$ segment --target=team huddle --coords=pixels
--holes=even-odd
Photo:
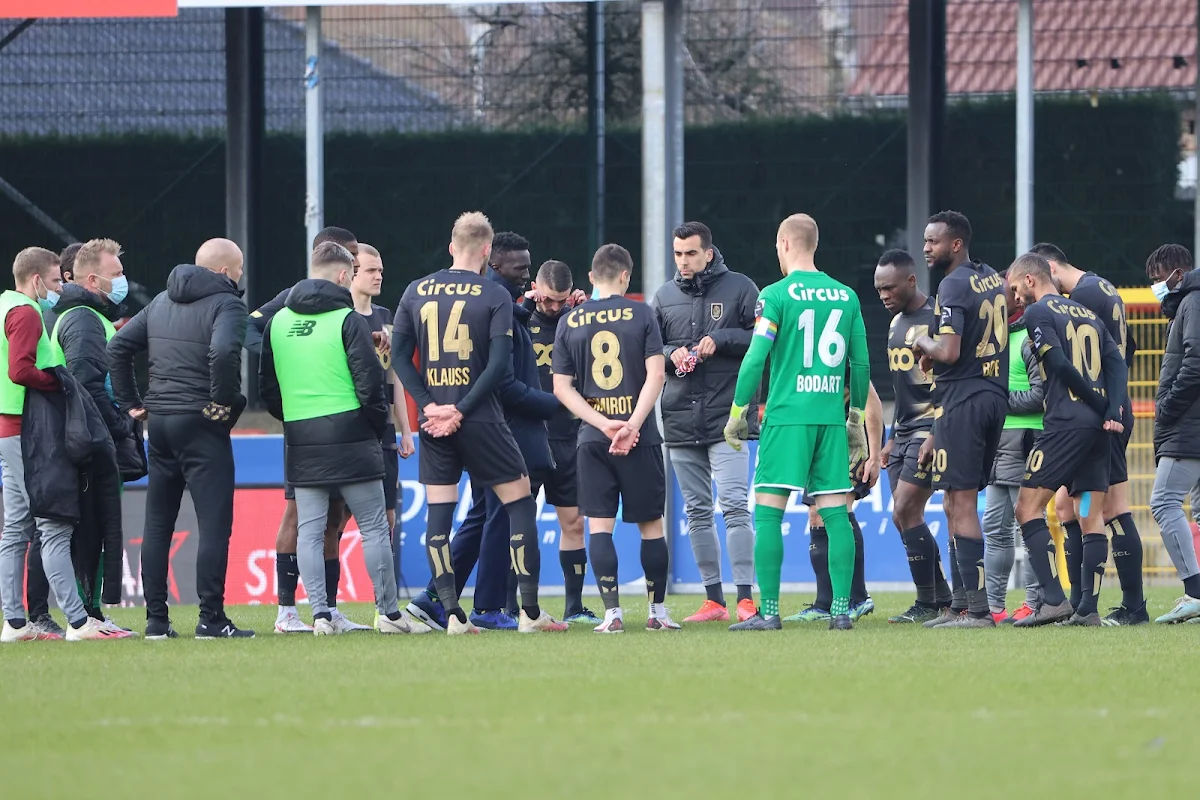
[[[892,316],[886,353],[897,396],[891,438],[882,443],[881,405],[872,385],[860,298],[814,265],[819,233],[814,219],[799,213],[781,223],[776,243],[783,279],[757,293],[738,336],[672,334],[670,302],[650,306],[625,298],[634,264],[626,249],[608,244],[596,251],[588,277],[595,291],[586,303],[562,262],[545,262],[528,293],[529,257],[506,273],[491,225],[480,213],[465,213],[453,226],[450,267],[409,284],[396,311],[387,347],[395,377],[419,408],[419,475],[430,503],[425,545],[433,577],[429,589],[401,611],[388,561],[381,499],[352,499],[356,486],[338,484],[349,508],[378,507],[376,531],[364,528],[364,550],[373,565],[380,631],[476,633],[483,627],[557,633],[584,621],[601,634],[624,631],[613,534],[617,516],[639,527],[651,630],[680,630],[664,605],[669,557],[664,534],[664,442],[676,460],[690,443],[709,448],[711,467],[702,474],[711,516],[711,482],[737,482],[717,467],[718,452],[736,460],[748,438],[760,438],[753,474],[752,578],[741,568],[736,631],[779,629],[784,510],[793,492],[803,492],[811,510],[818,601],[791,618],[845,631],[874,607],[862,579],[862,537],[852,510],[885,469],[895,498],[894,517],[918,593],[912,607],[888,621],[949,628],[1045,625],[1126,625],[1149,621],[1142,593],[1140,540],[1128,508],[1126,452],[1133,424],[1126,374],[1133,351],[1120,296],[1108,281],[1073,267],[1055,245],[1040,244],[1001,273],[969,257],[970,223],[955,211],[933,215],[925,232],[924,258],[941,280],[932,299],[918,289],[913,258],[901,250],[883,254],[874,276],[879,297]],[[506,524],[512,597],[483,602],[469,618],[459,603],[466,576],[484,556],[450,535],[462,473],[470,475],[475,505],[494,504],[488,519]],[[591,566],[606,613],[599,619],[581,605],[581,580],[588,560],[581,531],[561,558],[569,594],[561,623],[538,605],[540,570],[535,498],[542,487],[571,522],[586,519]],[[670,359],[681,381],[717,363],[719,353],[730,357],[728,415],[719,436],[683,441],[669,430],[679,414],[665,397],[666,442],[654,416]],[[693,295],[711,289],[700,282],[715,258],[707,227],[690,222],[676,231],[677,285]],[[345,414],[387,418],[382,376],[374,375],[375,389],[342,380]],[[323,595],[319,558],[327,505],[299,515],[314,556],[299,563],[307,587]],[[1028,552],[1027,603],[1010,616],[1003,596],[1013,563],[1014,520]],[[936,541],[924,521],[924,505],[940,489],[951,532],[948,582]],[[1065,525],[1070,597],[1061,589],[1045,508],[1052,498]],[[691,621],[728,620],[718,566],[702,565],[708,599]],[[1111,531],[1123,603],[1102,620],[1097,605],[1109,549]],[[532,465],[521,418],[560,444]],[[267,400],[310,379],[298,372],[289,380],[263,359]],[[304,417],[290,414],[283,402],[290,484]],[[524,358],[527,349],[538,369],[518,402],[505,399]],[[313,603],[316,633],[339,633],[321,603]],[[984,526],[977,512],[978,493],[988,489]],[[350,254],[343,254],[342,284],[352,281]],[[689,520],[704,516],[686,489]],[[368,351],[368,326],[359,325],[358,348]],[[699,253],[699,270],[684,270],[689,256]],[[724,303],[711,304],[711,319],[724,317]],[[761,592],[757,605],[749,594],[754,577]],[[334,350],[354,338],[343,328]],[[724,501],[728,517],[742,512]],[[303,342],[305,364],[314,342]]]
[[[200,531],[198,638],[249,638],[224,614],[224,578],[232,519],[233,467],[229,433],[246,403],[239,390],[241,347],[260,354],[259,390],[269,412],[284,423],[285,509],[276,541],[279,633],[338,634],[370,628],[338,611],[339,539],[351,515],[357,520],[381,633],[563,632],[580,623],[606,635],[625,631],[614,534],[617,518],[638,526],[650,631],[681,631],[665,605],[671,555],[664,535],[665,447],[684,498],[690,542],[707,598],[683,623],[733,622],[723,591],[713,487],[727,528],[726,542],[737,593],[735,631],[780,630],[784,621],[821,622],[842,631],[875,608],[865,583],[863,538],[853,508],[886,472],[917,598],[888,622],[943,628],[1133,625],[1149,622],[1142,582],[1142,543],[1130,510],[1126,454],[1134,422],[1127,375],[1135,350],[1120,295],[1109,281],[1073,266],[1055,244],[1039,244],[1000,273],[970,257],[971,225],[964,215],[947,210],[929,218],[923,255],[938,283],[933,298],[919,289],[913,256],[897,249],[881,255],[873,278],[879,299],[892,316],[885,354],[896,396],[887,441],[858,295],[817,268],[818,227],[800,213],[782,221],[775,242],[782,279],[763,289],[727,267],[706,225],[691,221],[673,230],[676,274],[647,304],[627,298],[634,260],[619,244],[599,247],[589,267],[590,298],[577,288],[567,264],[546,260],[533,276],[529,242],[470,211],[454,222],[450,266],[409,284],[394,313],[376,304],[384,279],[381,253],[342,228],[326,228],[315,239],[307,277],[249,315],[240,301],[241,251],[230,240],[212,239],[172,273],[166,290],[117,332],[125,286],[118,244],[104,239],[81,246],[78,264],[36,247],[17,256],[3,338],[10,367],[3,411],[6,524],[0,555],[5,611],[2,640],[124,638],[134,634],[102,616],[99,583],[119,546],[119,480],[149,474],[142,568],[149,639],[175,638],[166,605],[170,539],[185,485],[194,492]],[[1189,424],[1200,415],[1200,367],[1187,343],[1200,335],[1200,283],[1186,248],[1164,244],[1146,267],[1170,325],[1157,404],[1155,447],[1160,460],[1151,505],[1186,594],[1160,622],[1200,620],[1200,571],[1181,499],[1200,477]],[[428,507],[424,546],[433,580],[406,608],[399,607],[396,529],[399,460],[416,452]],[[815,601],[790,618],[780,616],[784,513],[795,491],[809,507],[810,559],[818,581]],[[559,557],[567,597],[561,622],[541,606],[537,498],[543,490],[561,525]],[[80,405],[108,435],[88,446],[67,414],[67,451],[20,453],[21,438],[63,421],[61,394],[77,379],[95,401]],[[1018,531],[1026,551],[1026,601],[1011,615],[1004,607]],[[949,581],[924,508],[940,489],[949,527]],[[1111,541],[1122,602],[1102,619],[1098,604]],[[80,479],[81,501],[108,511],[81,520],[71,495],[49,490],[57,470]],[[38,318],[39,306],[63,316],[77,304],[92,307],[85,336]],[[1063,590],[1045,510],[1051,501],[1065,530],[1063,546],[1070,593]],[[588,561],[605,609],[602,618],[582,605]],[[149,389],[143,399],[133,377],[133,358],[149,352]],[[30,555],[28,610],[18,589],[31,539],[42,542],[44,556]],[[454,532],[462,474],[470,477],[470,511]],[[71,626],[59,630],[44,605],[51,587]],[[469,575],[478,568],[472,614],[459,603]],[[313,624],[301,620],[295,597],[303,579]],[[149,459],[142,458],[140,424],[150,414]],[[410,430],[407,397],[416,402],[418,431]],[[746,441],[759,439],[752,471]]]

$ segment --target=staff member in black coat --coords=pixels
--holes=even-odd
[[[135,419],[156,416],[149,426],[149,482],[142,556],[142,580],[147,609],[146,638],[161,639],[176,636],[168,620],[167,591],[170,545],[185,486],[194,494],[199,533],[196,582],[201,616],[194,632],[199,639],[252,637],[254,632],[237,628],[224,612],[224,591],[233,518],[234,462],[229,432],[247,403],[240,392],[241,358],[247,315],[237,284],[243,272],[243,254],[233,241],[217,238],[203,243],[195,257],[196,264],[179,264],[168,277],[167,288],[119,331],[107,346],[112,382],[119,407]],[[134,379],[133,358],[142,351],[148,352],[149,386],[143,402]]]
[[[751,341],[758,290],[752,279],[730,270],[714,246],[709,228],[700,222],[688,222],[673,231],[677,275],[656,292],[653,303],[668,360],[667,381],[662,398],[663,434],[685,503],[689,539],[707,597],[701,608],[684,622],[726,621],[730,619],[722,589],[721,551],[714,524],[712,486],[714,479],[726,527],[727,546],[738,595],[738,621],[745,621],[757,613],[752,599],[754,531],[747,503],[749,466],[749,449],[735,451],[724,439],[723,431],[742,359]],[[757,406],[746,415],[757,429]]]

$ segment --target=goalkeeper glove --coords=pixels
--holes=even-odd
[[[847,415],[846,429],[849,452],[849,460],[851,464],[858,464],[865,460],[869,454],[866,432],[864,422],[864,413],[862,409],[850,408]]]
[[[746,406],[733,405],[731,409],[730,416],[724,428],[724,439],[736,451],[742,450],[742,443],[748,436],[748,424],[745,418]]]

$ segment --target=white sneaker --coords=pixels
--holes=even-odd
[[[383,634],[410,634],[414,633],[411,625],[402,613],[399,618],[395,620],[391,620],[387,616],[379,615],[377,622],[378,625],[377,630]]]
[[[300,633],[312,633],[314,628],[304,623],[299,616],[295,608],[280,609],[275,624],[274,629],[277,634]]]
[[[135,631],[121,627],[113,620],[111,618],[105,617],[102,624],[109,628],[111,630],[128,634],[128,638],[135,638],[140,635]]]
[[[361,625],[350,620],[346,617],[336,608],[330,608],[332,624],[338,628],[338,633],[347,633],[361,631],[369,631],[373,629],[369,626]]]
[[[38,633],[31,622],[27,621],[25,625],[21,628],[13,628],[6,619],[0,632],[0,643],[8,643],[22,641],[32,641],[37,639]]]
[[[681,625],[671,619],[665,604],[650,603],[650,612],[646,626],[647,630],[682,630]]]
[[[460,622],[456,615],[450,614],[448,620],[446,631],[448,635],[478,635],[482,630],[468,622]]]
[[[111,640],[131,638],[132,633],[119,629],[114,630],[104,622],[88,617],[84,624],[78,628],[67,626],[66,641],[105,640]]]
[[[594,632],[605,634],[615,634],[624,632],[623,623],[623,612],[621,608],[617,607],[612,609],[606,609],[604,621],[601,625],[595,627]]]
[[[338,635],[343,632],[334,624],[329,620],[321,618],[314,620],[314,624],[311,630],[315,636],[327,636]]]
[[[545,632],[566,632],[570,627],[567,623],[559,621],[543,610],[536,620],[530,619],[522,608],[519,613],[519,621],[518,632],[523,634]]]
[[[410,628],[410,634],[415,635],[427,634],[433,632],[432,628],[411,614],[405,609],[401,608],[401,615]]]

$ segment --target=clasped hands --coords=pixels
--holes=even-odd
[[[452,435],[460,428],[463,416],[456,406],[447,404],[443,405],[431,403],[423,408],[423,413],[427,419],[421,424],[421,429],[434,438],[440,438]]]

